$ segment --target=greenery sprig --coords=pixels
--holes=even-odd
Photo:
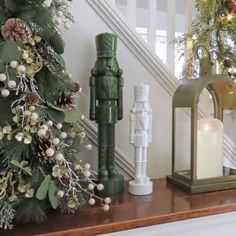
[[[101,198],[95,194],[95,190],[102,190],[104,186],[96,182],[96,172],[92,171],[89,163],[82,164],[78,157],[79,153],[84,150],[89,150],[93,147],[88,143],[84,130],[78,125],[78,121],[84,117],[76,108],[75,98],[81,91],[79,84],[73,81],[71,75],[67,72],[65,63],[61,55],[64,51],[64,43],[59,29],[62,25],[68,30],[73,19],[69,11],[69,0],[0,0],[0,22],[1,26],[0,43],[0,110],[3,111],[0,117],[0,228],[11,229],[13,220],[28,222],[40,222],[44,220],[48,209],[58,209],[64,212],[73,213],[82,205],[86,203],[94,205],[96,200],[100,201],[104,210],[109,210],[110,198]]]
[[[235,80],[235,69],[236,64],[235,49],[236,37],[235,33],[236,25],[236,3],[232,0],[218,0],[212,1],[200,0],[196,0],[196,7],[198,11],[197,15],[193,21],[190,28],[188,33],[184,35],[177,39],[177,44],[182,51],[187,46],[188,57],[185,64],[182,75],[182,79],[189,79],[194,78],[198,76],[198,63],[194,63],[198,60],[194,55],[195,49],[198,45],[202,45],[207,48],[210,52],[215,64],[217,64],[218,68],[218,73],[222,73],[229,76],[229,78]]]

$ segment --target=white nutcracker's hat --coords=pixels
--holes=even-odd
[[[145,84],[141,84],[143,83],[136,85],[134,87],[134,91],[135,101],[139,101],[146,102],[148,101],[149,91],[149,85]]]

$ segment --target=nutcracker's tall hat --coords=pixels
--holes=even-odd
[[[148,101],[149,91],[149,86],[145,84],[137,84],[139,85],[135,85],[134,88],[134,92],[135,100],[138,101],[142,102],[146,102]]]
[[[96,42],[97,56],[98,58],[105,57],[114,57],[116,56],[117,40],[117,36],[113,34],[109,33],[103,33],[96,36]]]

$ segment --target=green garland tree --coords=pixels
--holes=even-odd
[[[236,41],[236,36],[235,32],[236,28],[236,1],[232,0],[196,0],[197,15],[193,21],[188,33],[181,37],[177,41],[178,45],[183,49],[185,45],[187,46],[188,56],[184,67],[183,74],[184,79],[194,78],[198,76],[198,67],[196,61],[199,58],[196,54],[196,47],[199,45],[204,46],[210,53],[212,58],[217,66],[219,71],[234,80],[236,79],[236,55],[235,51]]]
[[[83,204],[87,202],[92,206],[95,202],[95,198],[99,198],[102,202],[103,210],[109,210],[110,198],[102,199],[94,194],[94,189],[102,190],[103,186],[94,182],[95,178],[95,172],[91,171],[89,163],[82,165],[78,157],[78,153],[85,149],[90,149],[91,145],[87,143],[84,131],[77,125],[82,116],[75,108],[74,97],[80,90],[80,86],[72,80],[70,75],[66,71],[65,63],[61,55],[64,51],[64,43],[59,31],[59,26],[63,24],[67,30],[70,26],[70,22],[74,20],[68,9],[70,1],[66,0],[0,0],[0,19],[1,29],[0,40],[0,108],[1,112],[0,119],[0,228],[6,229],[11,228],[14,219],[26,222],[34,221],[39,222],[44,221],[48,208],[59,209],[63,212],[73,212]]]

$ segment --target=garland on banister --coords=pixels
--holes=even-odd
[[[236,0],[196,0],[197,15],[191,25],[188,33],[181,37],[176,40],[180,50],[184,51],[184,46],[186,46],[188,54],[186,62],[183,71],[183,79],[194,78],[198,76],[198,63],[196,63],[197,58],[194,52],[197,45],[201,45],[205,47],[209,50],[212,57],[217,67],[217,71],[222,74],[229,75],[229,78],[235,81],[236,79],[236,56],[235,52],[236,38],[235,30],[236,30]]]
[[[44,220],[49,209],[58,209],[62,212],[73,213],[82,205],[87,202],[91,205],[95,204],[95,199],[99,199],[104,210],[109,210],[110,198],[101,198],[94,194],[94,190],[103,190],[103,185],[94,182],[96,178],[96,173],[90,169],[90,164],[82,164],[77,155],[85,149],[90,150],[91,146],[87,141],[86,136],[82,128],[78,126],[78,121],[84,117],[76,108],[75,98],[81,90],[79,84],[73,81],[70,74],[66,72],[66,67],[62,55],[64,51],[64,43],[58,28],[63,26],[68,30],[73,19],[69,11],[70,0],[0,0],[0,109],[1,113],[0,118],[0,229],[11,229],[15,220],[27,222],[40,222]]]

